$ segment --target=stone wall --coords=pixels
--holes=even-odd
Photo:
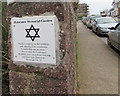
[[[32,16],[36,15],[38,16],[47,12],[52,13],[56,15],[59,21],[60,29],[59,36],[62,38],[59,40],[60,44],[59,48],[60,50],[60,64],[57,66],[53,68],[42,68],[26,65],[28,66],[19,65],[15,64],[11,61],[9,65],[10,72],[9,73],[9,78],[10,84],[9,82],[10,92],[12,94],[75,94],[75,68],[76,58],[75,47],[76,27],[76,23],[73,3],[51,2],[44,3],[40,3],[26,2],[28,3],[22,2],[15,2],[8,5],[8,20],[9,24],[12,17],[17,17]],[[9,34],[9,39],[8,43],[9,49],[9,56],[11,56],[11,34]]]

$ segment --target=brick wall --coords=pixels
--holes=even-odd
[[[49,3],[51,2],[43,3],[39,3],[27,2],[29,3],[21,2],[14,2],[8,6],[8,20],[9,24],[12,17],[18,17],[40,15],[45,13],[46,12],[50,12],[54,13],[57,17],[59,21],[60,26],[60,30],[59,35],[61,38],[59,42],[60,42],[60,53],[61,51],[60,58],[60,65],[54,68],[42,68],[30,66],[25,66],[13,64],[11,60],[9,67],[10,71],[9,74],[9,78],[10,84],[9,82],[10,92],[12,94],[74,94],[75,92],[75,87],[74,89],[75,83],[75,68],[76,58],[75,47],[76,27],[76,23],[74,9],[73,3],[60,3],[62,2],[54,3],[56,2]],[[8,43],[9,49],[9,56],[11,56],[11,34],[9,34],[9,39]]]

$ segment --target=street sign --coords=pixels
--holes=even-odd
[[[29,63],[29,62],[33,63],[50,64],[56,65],[56,54],[55,39],[56,41],[55,34],[55,16],[32,16],[34,17],[29,17],[17,18],[15,17],[11,19],[11,23],[12,41],[12,58],[13,62],[24,62]]]

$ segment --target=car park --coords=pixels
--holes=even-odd
[[[107,37],[107,42],[110,47],[113,46],[114,47],[120,51],[120,23],[115,26],[116,27],[109,28],[110,30]]]
[[[92,30],[98,35],[107,35],[109,31],[109,28],[114,27],[119,23],[113,19],[115,18],[109,17],[99,17],[101,18],[97,18],[94,22],[92,26]]]

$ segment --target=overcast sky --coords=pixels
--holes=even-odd
[[[14,0],[7,0],[8,2],[12,2]]]
[[[86,3],[90,6],[89,7],[90,14],[99,14],[101,10],[102,11],[106,9],[111,9],[112,8],[112,4],[113,0],[80,0],[80,3]]]

